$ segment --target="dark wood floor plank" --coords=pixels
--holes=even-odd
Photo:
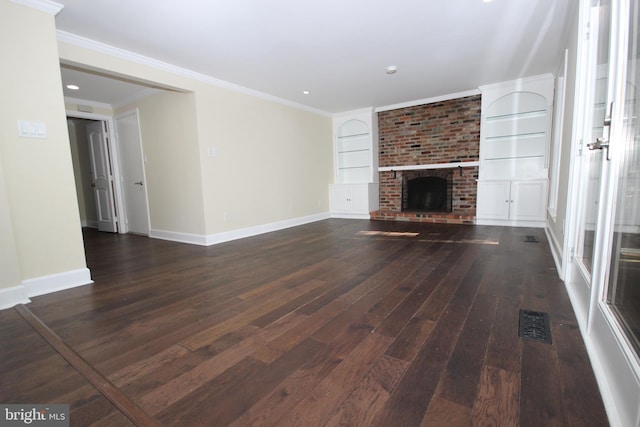
[[[386,355],[408,362],[410,362],[416,354],[434,327],[435,322],[427,319],[424,319],[419,316],[414,316],[396,338],[387,351]]]
[[[286,420],[280,420],[284,424],[294,426],[324,426],[348,395],[366,375],[382,355],[391,342],[390,338],[371,332],[362,342],[362,344],[353,349],[337,367],[323,380],[315,387],[311,394],[301,401],[288,415]]]
[[[577,326],[557,320],[552,325],[557,350],[559,369],[558,375],[562,386],[562,399],[566,408],[567,421],[569,425],[575,425],[604,426],[608,425],[608,420],[606,419],[602,399],[590,393],[583,394],[583,390],[597,389],[597,384],[591,368],[584,345],[580,337],[580,333]]]
[[[371,425],[375,416],[385,403],[407,367],[407,363],[398,359],[383,355],[351,393],[340,405],[338,409],[332,417],[325,425],[326,427],[335,426],[366,426]]]
[[[270,392],[266,394],[247,411],[230,425],[235,427],[256,426],[277,426],[280,420],[288,416],[292,409],[311,392],[319,382],[323,380],[342,360],[336,356],[336,351],[327,345],[326,347],[310,357],[307,363],[290,375]]]
[[[455,403],[439,397],[434,397],[430,402],[429,406],[423,419],[419,425],[422,427],[440,426],[445,427],[462,427],[471,425],[471,410],[467,407]]]
[[[440,380],[436,394],[440,397],[471,409],[476,399],[482,369],[485,359],[487,345],[494,319],[497,300],[480,294],[474,301],[457,342]]]
[[[377,425],[381,426],[486,425],[606,425],[606,415],[566,291],[555,270],[543,229],[330,219],[209,247],[202,247],[135,236],[84,231],[87,260],[95,284],[33,298],[28,307],[72,351],[78,354],[119,392],[167,426],[200,425],[266,426],[299,425]],[[30,327],[15,310],[0,310],[0,402],[69,402],[73,418],[82,425],[117,426],[133,424],[97,389],[93,387]],[[553,344],[526,342],[517,337],[518,309],[529,308],[550,313]],[[536,235],[541,242],[534,244],[524,242],[525,235]]]
[[[231,347],[220,353],[206,357],[200,363],[188,365],[189,369],[177,376],[159,385],[147,394],[141,397],[139,401],[150,413],[154,414],[177,402],[231,368],[238,363],[248,358],[271,340],[280,336],[286,329],[274,327],[249,336]],[[292,325],[284,319],[282,323]],[[198,361],[202,359],[199,356]]]
[[[470,308],[470,303],[478,290],[482,269],[481,263],[474,262],[475,268],[472,266],[463,279],[446,310],[440,317],[425,344],[420,350],[408,368],[397,389],[387,403],[376,421],[376,425],[390,425],[394,423],[407,426],[419,426],[423,418],[430,401],[433,396],[441,375],[454,347]],[[467,256],[471,256],[474,252],[469,252]]]
[[[405,326],[437,286],[446,276],[456,263],[457,258],[462,255],[463,250],[459,250],[442,257],[433,267],[431,271],[425,278],[394,310],[377,329],[377,332],[394,338]]]
[[[265,394],[271,390],[297,369],[304,366],[313,356],[324,348],[323,344],[311,339],[307,339],[275,361],[268,369],[260,368],[254,371],[248,370],[252,375],[247,375],[247,371],[233,368],[221,376],[223,380],[215,380],[210,384],[205,385],[212,393],[202,393],[197,391],[188,396],[159,414],[160,419],[174,425],[180,423],[184,425],[202,425],[213,419],[221,425],[228,425],[246,411]],[[228,380],[233,382],[231,386],[221,387],[220,383],[227,384]],[[211,401],[215,401],[217,405],[210,405]]]
[[[62,340],[28,309],[22,305],[17,305],[16,309],[25,320],[41,334],[49,344],[75,368],[114,405],[135,424],[149,426],[153,426],[158,425],[156,421],[116,387],[106,378],[74,351],[65,344]]]
[[[472,425],[477,427],[486,426],[518,426],[519,414],[519,407],[520,379],[519,374],[489,366],[485,366],[483,370],[478,393],[478,397],[474,404],[472,415]]]
[[[556,354],[552,347],[546,343],[530,341],[524,341],[523,346],[521,376],[520,407],[520,414],[519,425],[523,427],[534,426],[563,426],[568,424],[564,413],[561,386],[557,380],[558,370]]]
[[[376,426],[400,425],[407,426],[419,426],[434,393],[442,371],[445,366],[467,314],[468,308],[463,308],[457,305],[452,305],[440,318],[423,346],[412,361],[398,385],[374,422]]]

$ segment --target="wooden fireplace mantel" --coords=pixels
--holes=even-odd
[[[464,167],[470,167],[479,166],[479,161],[465,161],[463,162],[454,162],[442,163],[419,165],[405,165],[399,166],[379,167],[378,170],[380,172],[391,171],[414,170],[437,169],[442,169]]]

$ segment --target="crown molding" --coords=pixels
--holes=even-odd
[[[51,14],[55,16],[63,9],[64,5],[48,0],[11,0],[12,2],[38,10]]]
[[[471,96],[479,95],[482,93],[477,89],[460,92],[434,97],[411,101],[402,103],[379,107],[375,108],[375,112],[387,111],[392,110],[411,107],[421,105],[461,98]]]
[[[330,113],[282,98],[222,80],[200,73],[122,49],[113,46],[60,30],[57,30],[57,38],[59,42],[65,43],[95,51],[167,72],[183,77],[259,98],[294,108],[329,117],[331,117]]]

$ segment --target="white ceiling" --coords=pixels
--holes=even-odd
[[[576,0],[494,0],[488,4],[478,0],[186,0],[177,1],[161,0],[56,0],[65,6],[55,19],[58,29],[254,90],[331,113],[367,107],[379,107],[476,89],[481,85],[554,71],[560,57],[569,8],[575,7]],[[89,93],[93,101],[119,104],[115,89],[99,90],[103,81]],[[390,64],[398,67],[397,74],[389,75],[384,71]],[[82,97],[76,93],[67,96]]]

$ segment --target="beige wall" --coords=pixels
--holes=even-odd
[[[207,235],[253,227],[328,212],[328,185],[332,179],[332,133],[330,116],[310,112],[217,86],[60,41],[59,50],[62,62],[177,90],[142,100],[118,109],[117,114],[132,108],[139,108],[143,150],[147,158],[146,169],[152,230]],[[209,146],[218,149],[219,156],[211,159],[207,154]]]
[[[0,0],[0,55],[2,62],[0,69],[2,97],[0,101],[0,148],[8,209],[0,216],[2,235],[2,253],[16,253],[21,280],[86,268],[72,167],[60,76],[54,16],[5,0]],[[25,120],[45,123],[48,137],[44,139],[22,138],[17,135],[17,120]],[[4,269],[0,277],[0,287],[15,287],[15,274],[6,275]],[[5,230],[13,230],[15,250],[11,248],[11,239],[5,239]]]
[[[249,96],[212,87],[198,94],[198,120],[201,137],[200,146],[206,213],[206,233],[210,234],[306,216],[328,211],[328,185],[332,180],[332,134],[330,118],[285,106]],[[218,149],[218,157],[207,157],[208,147]]]
[[[14,287],[20,285],[22,280],[22,276],[19,265],[19,261],[11,214],[4,176],[4,171],[2,161],[2,156],[0,151],[0,272],[0,288],[5,288]]]
[[[201,235],[205,232],[202,184],[199,158],[198,137],[194,95],[190,93],[182,93],[167,91],[139,101],[116,111],[116,115],[138,107],[143,154],[145,158],[145,169],[151,229]]]

